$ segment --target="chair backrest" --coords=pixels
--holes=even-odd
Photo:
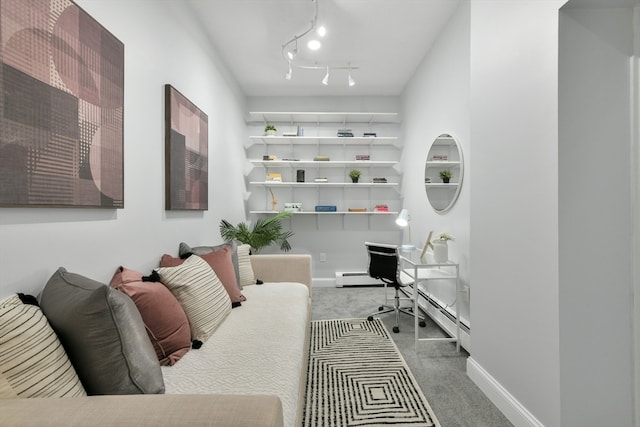
[[[396,286],[402,286],[398,278],[398,271],[399,261],[398,246],[378,243],[365,242],[369,260],[368,265],[368,274],[373,278],[381,280],[386,283]]]

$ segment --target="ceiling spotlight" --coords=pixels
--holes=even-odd
[[[286,80],[291,80],[292,76],[292,68],[291,63],[289,60],[288,66],[288,70],[286,74],[285,75]]]
[[[329,67],[327,67],[326,70],[326,74],[322,81],[322,84],[326,86],[327,84],[328,86],[329,74]]]
[[[316,32],[318,36],[323,37],[325,36],[327,31],[326,32],[326,28],[327,27],[321,26],[317,28]]]
[[[355,85],[355,82],[353,78],[352,77],[352,68],[350,62],[349,65],[349,70],[348,81],[348,85],[351,87]]]
[[[317,50],[321,47],[321,43],[317,40],[313,39],[309,41],[307,45],[309,49],[313,50]]]

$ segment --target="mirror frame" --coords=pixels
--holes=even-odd
[[[436,137],[429,147],[425,163],[425,170],[424,179],[425,191],[429,204],[434,211],[439,214],[445,214],[454,206],[458,199],[462,188],[464,176],[464,160],[462,148],[458,140],[453,135],[446,133],[442,133]],[[444,189],[443,186],[448,184],[443,184],[431,182],[427,183],[426,179],[433,177],[428,175],[429,169],[433,169],[442,168],[442,165],[435,165],[432,160],[433,152],[435,146],[444,146],[451,145],[457,149],[459,161],[455,160],[446,160],[452,162],[458,162],[457,165],[452,164],[452,166],[457,166],[459,173],[458,181],[448,185],[456,184],[456,189]],[[454,191],[447,205],[441,209],[435,208],[433,200],[433,194],[430,199],[429,193],[430,189],[441,191]],[[454,141],[449,144],[437,144],[438,141],[444,139]]]

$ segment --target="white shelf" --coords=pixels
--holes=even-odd
[[[428,161],[427,160],[426,165],[430,167],[459,167],[461,162],[457,161]]]
[[[425,183],[425,187],[428,188],[447,188],[454,189],[458,187],[459,183],[455,182],[457,183]]]
[[[396,146],[394,143],[398,141],[398,137],[360,137],[356,136],[352,137],[322,136],[267,136],[253,135],[249,137],[250,141],[261,143],[267,145],[283,145],[298,144],[302,145],[306,144],[311,145],[325,144],[338,145],[357,145],[376,144]]]
[[[360,188],[379,187],[388,187],[392,188],[398,186],[398,183],[383,183],[361,182],[357,183],[345,182],[289,182],[267,181],[251,181],[249,185],[268,187],[284,187],[288,188],[293,187],[356,187]]]
[[[399,113],[370,112],[267,112],[257,111],[255,112],[250,112],[247,121],[250,123],[286,123],[290,124],[313,123],[338,123],[342,124],[351,123],[399,123]]]
[[[375,212],[371,211],[365,212],[347,212],[343,211],[335,212],[323,212],[307,211],[302,212],[292,212],[292,215],[365,215],[369,216],[378,215],[392,215],[397,216],[399,212]],[[266,210],[264,211],[250,211],[251,214],[276,214],[280,212],[276,211],[270,211]]]
[[[351,167],[355,166],[368,167],[393,167],[399,162],[395,161],[373,161],[369,160],[339,161],[304,161],[266,160],[250,159],[250,163],[254,165],[266,167],[315,167],[319,168],[324,167]]]

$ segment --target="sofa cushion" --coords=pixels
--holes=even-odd
[[[240,280],[239,262],[238,260],[237,245],[235,241],[230,241],[219,245],[209,246],[202,246],[192,247],[182,241],[179,245],[179,258],[185,259],[193,254],[197,255],[201,255],[213,252],[226,247],[232,248],[232,261],[238,285],[241,289]]]
[[[190,349],[191,343],[189,322],[183,309],[175,297],[162,283],[142,281],[142,274],[122,267],[118,267],[111,281],[110,286],[124,293],[132,299],[141,315],[149,338],[154,348],[161,365],[173,365]]]
[[[164,385],[159,363],[152,345],[148,337],[141,317],[133,301],[126,295],[108,286],[78,274],[72,273],[61,267],[54,273],[45,286],[40,297],[40,304],[44,313],[58,335],[88,394],[125,394],[158,393],[164,392]]]
[[[252,267],[250,255],[251,247],[247,244],[242,244],[237,247],[238,258],[239,274],[239,283],[241,287],[254,284],[256,283],[256,278]]]
[[[230,246],[225,246],[215,251],[199,255],[204,260],[210,265],[221,282],[228,294],[232,303],[236,303],[231,306],[240,305],[241,301],[246,301],[246,297],[244,296],[239,288],[231,256],[232,250]],[[180,265],[185,261],[183,259],[171,257],[170,255],[164,254],[161,259],[160,267],[168,267]]]
[[[15,397],[75,397],[87,395],[58,338],[38,306],[22,302],[18,295],[14,295],[0,301],[0,398]]]
[[[161,267],[156,270],[162,283],[167,286],[176,297],[182,306],[190,323],[192,340],[205,342],[228,315],[231,309],[231,302],[227,293],[213,270],[203,259],[196,255],[192,255],[181,265],[173,267]]]

